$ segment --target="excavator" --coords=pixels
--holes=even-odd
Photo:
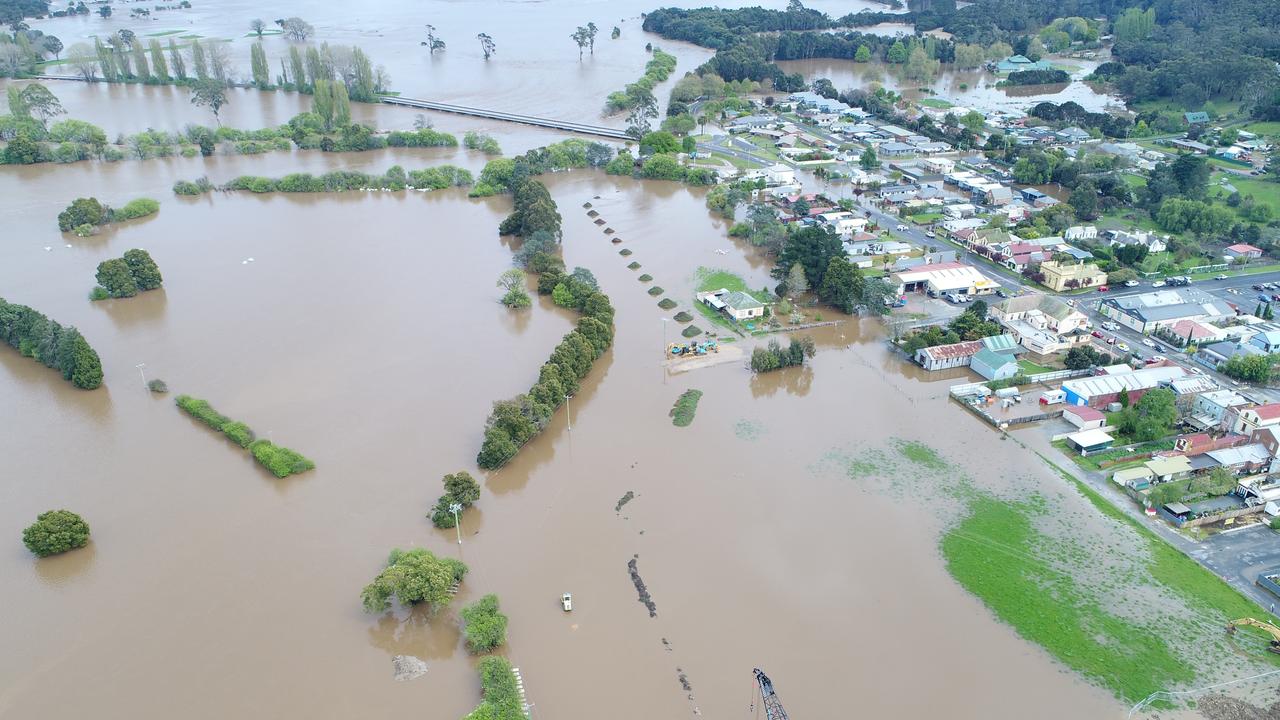
[[[768,676],[760,668],[755,668],[754,673],[760,692],[767,720],[790,720],[777,695]]]
[[[1251,618],[1242,618],[1233,621],[1227,625],[1227,631],[1228,635],[1234,635],[1238,627],[1242,626],[1258,628],[1272,636],[1268,649],[1270,652],[1280,654],[1280,627],[1270,623]]]

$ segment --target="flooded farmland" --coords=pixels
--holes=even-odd
[[[968,484],[1005,498],[1043,492],[1067,518],[1087,518],[1092,509],[1022,447],[983,429],[930,379],[886,350],[879,321],[852,319],[813,332],[819,352],[810,365],[756,377],[736,363],[668,376],[660,365],[669,328],[640,272],[688,309],[699,266],[729,269],[755,288],[769,284],[770,259],[726,236],[728,225],[705,208],[703,190],[577,170],[544,178],[563,215],[566,264],[591,268],[617,309],[615,342],[548,428],[502,470],[481,475],[482,499],[462,517],[461,544],[426,518],[445,473],[472,469],[491,402],[526,390],[544,357],[577,319],[543,297],[520,313],[499,305],[495,278],[511,265],[512,240],[496,235],[510,198],[468,199],[463,191],[173,197],[172,182],[205,175],[218,184],[238,175],[458,164],[479,171],[485,156],[453,148],[327,154],[307,152],[0,168],[0,295],[79,328],[103,357],[105,388],[82,393],[42,366],[0,347],[0,535],[9,539],[0,550],[0,718],[463,717],[480,699],[473,659],[462,645],[456,608],[492,591],[511,620],[505,654],[520,668],[536,718],[750,718],[751,668],[767,669],[793,718],[1121,718],[1126,708],[1005,626],[948,575],[938,538],[964,511],[950,487]],[[641,4],[503,3],[488,18],[517,37],[500,57],[523,58],[483,83],[450,67],[430,74],[410,28],[443,16],[471,28],[470,3],[378,8],[378,23],[357,22],[360,6],[282,8],[315,22],[323,40],[360,43],[391,69],[396,88],[561,117],[592,117],[606,93],[638,77],[644,38],[624,30],[628,52],[579,77],[567,37],[553,67],[531,26],[553,11],[571,26],[607,9],[637,29]],[[451,610],[363,614],[358,595],[394,547],[417,546],[464,560],[471,569]],[[208,121],[176,89],[55,84],[71,115],[102,124],[110,134]],[[144,375],[201,398],[316,461],[316,470],[281,481],[142,385]],[[164,270],[165,288],[127,300],[87,302],[97,263],[145,247]],[[55,216],[72,198],[92,195],[115,207],[138,195],[160,199],[160,213],[83,239],[57,232]],[[13,540],[37,513],[58,506],[80,511],[94,529],[88,548],[37,561]],[[288,94],[235,93],[223,122],[243,128],[282,123],[307,104]],[[551,132],[434,115],[438,129],[491,131],[509,155],[559,138]],[[178,15],[211,36],[237,34],[254,7],[231,1],[206,14]],[[354,106],[354,117],[387,129],[411,126],[412,111]],[[688,388],[704,391],[693,425],[674,428],[667,413]],[[394,656],[422,658],[428,672],[411,682],[394,681]],[[908,443],[925,443],[948,464],[943,472],[913,460]],[[583,211],[588,201],[624,242],[615,245]],[[1115,546],[1129,537],[1095,518],[1089,529]],[[653,615],[638,601],[630,561],[653,602]],[[682,47],[680,73],[707,51]],[[461,43],[447,62],[481,61]],[[558,605],[564,591],[576,599],[571,615]]]

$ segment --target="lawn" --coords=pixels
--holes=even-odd
[[[146,37],[161,37],[171,35],[176,35],[185,32],[184,30],[166,30],[164,31],[154,32],[145,34]]]
[[[1255,201],[1272,205],[1275,216],[1280,216],[1280,183],[1254,177],[1237,177],[1228,177],[1228,182],[1238,190],[1242,196],[1252,195]]]
[[[1272,121],[1268,122],[1257,122],[1244,125],[1241,129],[1266,137],[1273,137],[1280,136],[1280,121]]]
[[[1172,449],[1175,442],[1171,439],[1166,439],[1143,444],[1135,445],[1133,450],[1129,450],[1124,447],[1118,447],[1102,452],[1084,456],[1067,446],[1064,440],[1056,441],[1052,444],[1066,455],[1082,468],[1093,471],[1103,471],[1101,463],[1141,454]],[[1106,468],[1106,473],[1125,466],[1119,465],[1113,465]],[[1132,464],[1141,464],[1136,462]]]
[[[751,169],[764,166],[760,163],[744,160],[732,155],[716,151],[711,151],[710,155],[714,158],[727,162],[737,169]]]
[[[1020,373],[1027,375],[1032,375],[1051,372],[1061,369],[1038,364],[1025,358],[1020,358],[1017,362]]]
[[[741,277],[726,270],[703,267],[699,267],[695,274],[696,288],[699,292],[723,289],[731,291],[747,291],[747,285]]]
[[[922,213],[920,214],[914,215],[910,218],[915,224],[925,225],[940,221],[944,216],[940,213]]]
[[[926,98],[918,103],[923,106],[939,109],[947,109],[955,106],[954,104],[945,100],[937,98]]]
[[[1147,179],[1143,176],[1130,173],[1122,173],[1122,180],[1134,190],[1145,187],[1147,184]]]

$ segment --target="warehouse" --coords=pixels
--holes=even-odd
[[[1222,300],[1195,288],[1181,287],[1103,300],[1098,310],[1101,314],[1139,332],[1148,332],[1160,326],[1169,326],[1185,320],[1221,321],[1235,316],[1235,310]]]
[[[1186,371],[1178,365],[1140,370],[1125,373],[1093,376],[1067,380],[1062,383],[1062,389],[1066,395],[1066,402],[1070,405],[1086,405],[1096,408],[1103,408],[1115,401],[1122,390],[1127,391],[1130,403],[1135,403],[1146,391],[1186,375]]]
[[[912,291],[919,292],[927,291],[935,295],[947,293],[974,295],[993,293],[999,285],[968,264],[957,262],[943,262],[918,267],[890,275],[890,284],[896,287],[898,296]]]

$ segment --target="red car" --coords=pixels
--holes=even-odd
[[[1109,290],[1109,286],[1105,285],[1101,286],[1099,286],[1097,290],[1099,292],[1108,292]]]
[[[1102,338],[1105,336],[1100,332],[1101,331],[1095,330],[1091,333],[1093,337],[1098,338]]]

